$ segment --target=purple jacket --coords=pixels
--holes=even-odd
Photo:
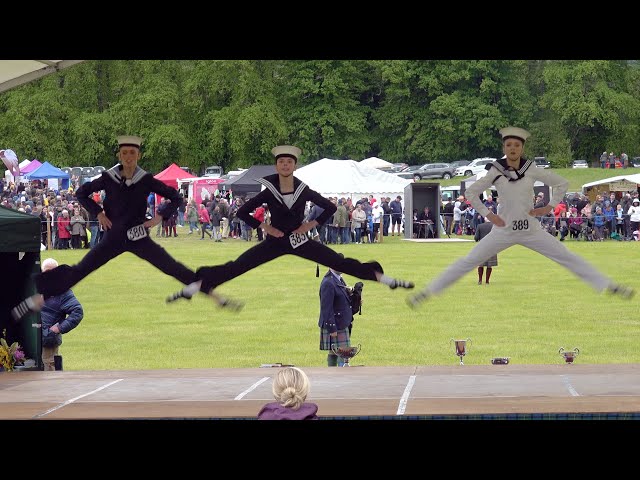
[[[303,403],[299,409],[295,410],[291,408],[283,407],[279,402],[272,402],[263,406],[258,415],[258,420],[318,420],[317,414],[318,406],[313,403]]]

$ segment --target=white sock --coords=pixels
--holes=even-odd
[[[25,303],[29,308],[29,309],[33,311],[37,311],[37,308],[35,303],[33,297],[29,297],[25,299]]]
[[[191,283],[183,288],[183,293],[185,293],[188,295],[192,296],[199,292],[201,286],[202,280]]]
[[[396,284],[396,280],[384,274],[382,274],[379,280],[379,282],[385,284],[383,285],[391,286]]]

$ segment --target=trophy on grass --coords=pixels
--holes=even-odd
[[[575,357],[579,354],[579,350],[577,347],[572,350],[565,350],[564,347],[561,347],[558,353],[564,358],[566,363],[571,365],[574,361]]]
[[[455,343],[455,349],[456,355],[460,357],[460,365],[463,365],[463,358],[467,352],[467,343],[472,343],[470,338],[464,339],[466,340],[452,338],[450,341]]]
[[[355,357],[361,349],[361,343],[356,346],[337,347],[332,344],[331,347],[332,352],[343,360],[343,367],[348,367],[350,366],[349,362],[351,358]]]

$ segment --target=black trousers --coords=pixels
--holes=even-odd
[[[196,281],[196,273],[174,259],[164,248],[157,244],[148,237],[135,241],[130,241],[126,236],[126,232],[109,230],[105,232],[100,242],[90,249],[80,262],[73,266],[61,265],[51,270],[37,274],[35,280],[37,289],[45,298],[63,293],[88,275],[102,266],[112,259],[127,251],[147,261],[166,274],[175,278],[184,284],[189,284]]]
[[[284,255],[290,254],[310,260],[346,274],[365,280],[377,280],[376,272],[384,273],[381,265],[374,261],[364,263],[352,258],[346,258],[320,242],[310,240],[295,249],[291,247],[288,235],[278,239],[268,234],[265,240],[257,244],[239,256],[235,261],[231,261],[224,264],[208,267],[201,267],[196,272],[198,279],[202,279],[201,291],[208,292],[212,289],[259,266]]]

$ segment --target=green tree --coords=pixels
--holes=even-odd
[[[197,128],[193,130],[198,142],[197,149],[202,157],[202,166],[214,164],[222,165],[226,170],[270,162],[270,151],[280,138],[286,136],[286,126],[279,116],[274,88],[275,62],[246,60],[236,61],[197,61],[185,85],[189,114],[198,119]]]
[[[595,159],[603,150],[615,148],[611,144],[613,139],[620,143],[625,134],[625,130],[628,125],[637,124],[639,108],[638,98],[627,91],[628,81],[627,71],[630,67],[626,62],[610,60],[587,60],[583,61],[547,61],[543,73],[545,84],[545,91],[539,107],[556,115],[569,141],[572,154],[577,158]],[[623,145],[617,144],[618,150]]]
[[[62,101],[62,96],[58,78],[50,76],[7,93],[0,118],[0,127],[5,145],[11,145],[21,159],[37,159],[43,162],[47,161],[54,165],[66,165],[68,160],[68,153],[66,145],[68,118],[69,110]]]
[[[476,60],[470,61],[455,60],[451,61],[382,61],[382,71],[386,84],[384,101],[376,116],[385,137],[383,152],[384,156],[398,162],[407,160],[411,163],[418,163],[496,155],[497,145],[497,130],[505,125],[526,123],[530,117],[532,101],[523,78],[525,62]]]
[[[370,107],[366,103],[370,83],[367,78],[371,65],[365,61],[334,60],[336,61],[289,61],[281,62],[278,75],[282,103],[280,116],[285,119],[289,128],[289,134],[282,137],[281,141],[294,142],[303,149],[305,161],[313,161],[324,157],[333,158],[349,158],[361,161],[371,149],[373,138],[370,132]]]

